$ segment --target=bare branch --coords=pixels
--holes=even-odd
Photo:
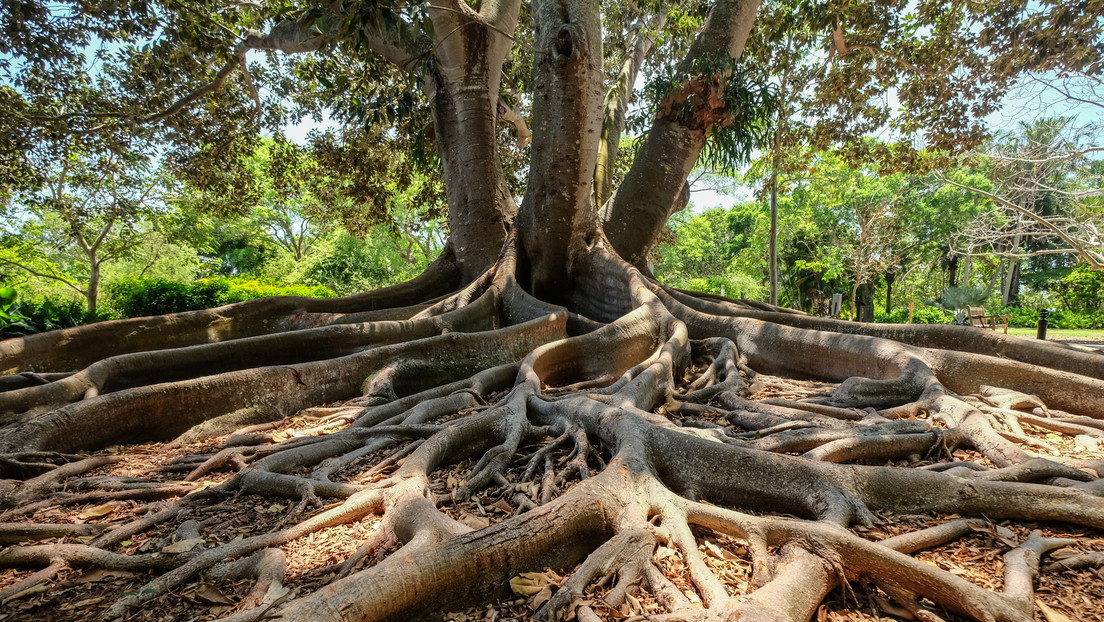
[[[1053,219],[1046,218],[1005,198],[990,192],[954,181],[939,173],[936,177],[944,183],[975,194],[991,201],[1001,208],[1017,214],[1062,240],[1069,248],[1071,252],[1075,253],[1087,261],[1092,269],[1097,270],[1104,269],[1104,255],[1092,247],[1101,247],[1102,241],[1096,237],[1084,238],[1071,231],[1069,227],[1059,227]]]
[[[527,125],[524,118],[518,110],[510,105],[504,100],[500,98],[497,107],[499,118],[503,121],[511,123],[515,126],[517,133],[517,147],[522,150],[528,145],[532,137],[532,134]]]
[[[935,75],[934,73],[920,68],[910,62],[901,56],[875,45],[853,44],[849,44],[845,41],[842,29],[837,19],[837,24],[832,34],[834,47],[838,52],[839,56],[843,56],[853,50],[865,51],[875,58],[876,62],[881,55],[895,61],[910,70],[920,75],[929,77]]]

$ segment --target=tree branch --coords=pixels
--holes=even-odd
[[[901,56],[875,45],[853,44],[849,44],[845,41],[841,26],[837,18],[836,28],[832,32],[834,46],[840,56],[846,55],[849,51],[856,50],[865,51],[875,58],[876,62],[879,55],[887,57],[897,62],[913,72],[926,77],[937,75],[933,72],[929,71],[920,68]]]
[[[518,149],[523,149],[528,145],[532,138],[532,134],[527,125],[524,118],[518,110],[507,103],[504,99],[500,98],[497,107],[498,113],[500,120],[511,123],[515,126],[517,134],[517,145]]]
[[[0,262],[16,267],[38,277],[58,281],[71,288],[78,293],[82,295],[86,295],[86,291],[62,276],[54,272],[52,268],[49,268],[51,272],[50,274],[40,272],[24,264],[4,257],[0,257]]]
[[[999,206],[1022,216],[1049,231],[1071,247],[1073,251],[1089,263],[1093,270],[1104,270],[1104,259],[1095,257],[1088,247],[1088,241],[1077,240],[1068,233],[1055,225],[1049,220],[1029,210],[993,193],[960,183],[948,178],[940,173],[936,177],[944,183],[975,194],[988,199]]]

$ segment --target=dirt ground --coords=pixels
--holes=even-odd
[[[156,552],[171,554],[208,547],[279,528],[290,521],[300,521],[326,508],[302,508],[293,501],[265,497],[226,495],[192,505],[186,513],[118,543],[113,551],[124,554]],[[118,597],[139,589],[151,578],[143,573],[64,567],[49,581],[9,597],[0,604],[0,622],[30,621],[69,622],[97,620]],[[1002,589],[1003,555],[1037,529],[1047,536],[1077,538],[1077,545],[1055,551],[1043,564],[1088,551],[1104,551],[1104,532],[1060,523],[981,523],[973,534],[917,555],[920,559],[988,589]],[[233,468],[214,469],[195,482],[182,481],[200,458],[217,453],[225,437],[175,447],[154,443],[111,447],[91,455],[110,456],[119,460],[82,476],[88,478],[103,476],[135,478],[164,485],[179,484],[185,497],[217,486],[234,476]],[[312,591],[338,576],[345,561],[353,556],[379,525],[378,517],[325,529],[281,547],[287,558],[285,581],[290,597]],[[79,504],[78,482],[72,482],[38,507],[9,510],[0,522],[88,524],[109,532],[135,519],[166,507],[171,500],[148,502],[135,499]],[[1104,622],[1104,570],[1055,570],[1043,573],[1036,582],[1037,622]],[[251,588],[254,580],[214,580],[201,577],[131,613],[127,620],[200,622],[228,615]],[[491,604],[448,613],[440,619],[458,622],[528,620],[573,569],[555,568],[516,576]],[[817,622],[872,622],[914,619],[875,587],[852,581],[831,593],[814,617]],[[734,596],[748,593],[751,564],[746,542],[701,529],[695,534],[708,564]],[[512,497],[490,493],[444,510],[475,529],[498,522],[520,511]],[[660,608],[651,596],[638,590],[616,609],[602,601],[606,586],[592,585],[587,597],[602,620],[643,619]],[[865,538],[877,540],[954,519],[944,515],[879,515],[873,527],[854,527],[853,532]],[[692,602],[700,602],[679,551],[659,545],[653,560]],[[371,468],[404,449],[400,446],[366,456],[346,468],[349,482],[367,483],[385,476],[391,467]],[[1104,456],[1059,435],[1032,429],[1032,434],[1067,455],[1098,459]],[[455,488],[473,465],[460,463],[433,473],[433,487],[440,493]],[[289,438],[316,425],[318,418],[307,412],[283,421],[272,432],[276,440]],[[0,591],[30,576],[37,568],[0,570]],[[377,550],[360,558],[351,570],[371,566],[391,551]],[[752,398],[778,397],[785,384],[769,383]],[[180,539],[182,524],[194,520],[201,528],[199,537]],[[48,539],[45,543],[84,543],[94,539],[90,536]],[[982,460],[977,454],[960,450],[941,459]],[[521,467],[508,471],[508,480],[520,479]],[[943,611],[945,622],[960,622],[964,619]],[[566,461],[566,449],[555,458]],[[520,484],[516,492],[529,493]]]

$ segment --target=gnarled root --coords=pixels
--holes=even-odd
[[[544,619],[640,619],[808,621],[837,586],[849,597],[873,584],[882,609],[937,621],[940,609],[981,622],[1025,622],[1033,617],[1036,573],[1101,565],[1099,551],[1044,560],[1074,541],[1021,528],[1021,521],[1058,521],[1104,529],[1103,467],[1094,441],[1104,435],[1101,375],[1037,368],[1052,351],[1017,348],[1016,361],[994,357],[992,338],[978,354],[951,348],[944,335],[902,343],[766,307],[666,290],[598,247],[579,259],[578,278],[555,305],[534,298],[520,285],[517,241],[511,239],[498,265],[455,293],[395,310],[346,307],[308,311],[269,310],[274,338],[249,329],[233,340],[84,361],[77,373],[38,374],[0,381],[13,423],[3,431],[0,487],[5,514],[28,522],[0,524],[0,566],[30,569],[0,580],[0,599],[20,599],[61,575],[93,568],[150,574],[105,603],[104,619],[138,618],[170,601],[165,595],[200,576],[253,583],[232,612],[233,620],[381,620],[432,616],[468,606],[516,607]],[[922,551],[970,537],[988,537],[1004,551],[1003,591],[991,591],[915,557]],[[322,561],[304,561],[310,543],[351,525],[338,552]],[[274,351],[297,340],[319,346],[311,353],[290,346],[276,366],[237,356],[254,348]],[[89,457],[83,450],[155,436],[178,441]],[[205,376],[174,366],[174,352],[195,356]],[[556,579],[519,592],[521,574]],[[242,538],[227,537],[229,525],[251,524]],[[984,520],[1010,520],[1008,529]]]

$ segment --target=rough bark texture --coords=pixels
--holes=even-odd
[[[318,621],[441,619],[446,612],[524,600],[520,611],[535,619],[756,620],[806,622],[833,589],[862,587],[914,619],[1026,622],[1035,618],[1034,580],[1045,556],[1076,541],[1027,533],[1026,522],[1063,521],[1091,536],[1104,527],[1104,464],[1095,450],[1061,453],[1052,444],[1071,437],[1088,448],[1104,435],[1104,357],[967,327],[870,326],[666,288],[618,254],[610,218],[634,218],[615,208],[598,229],[592,195],[601,116],[601,53],[596,0],[536,3],[537,48],[533,162],[529,191],[515,218],[482,142],[493,129],[495,99],[466,92],[496,87],[504,43],[492,43],[518,19],[517,3],[485,3],[478,15],[463,3],[433,5],[436,23],[441,58],[434,107],[447,179],[454,235],[447,254],[423,276],[401,286],[336,300],[271,299],[176,315],[102,323],[0,343],[0,565],[18,569],[0,578],[0,600],[31,616],[46,587],[119,577],[127,586],[84,602],[98,619],[147,619],[211,582],[247,587],[222,611],[235,621],[268,619]],[[994,591],[917,558],[914,553],[978,533],[989,534],[994,557],[1003,552],[1004,579]],[[683,173],[651,177],[660,208],[620,227],[623,253],[636,256],[686,181]],[[341,554],[311,566],[302,560],[316,540],[341,539]],[[931,525],[879,540],[862,526],[900,524],[917,518]],[[750,27],[744,3],[721,4],[714,17]],[[1100,551],[1082,551],[1061,568],[1099,567]],[[689,158],[680,140],[693,133],[672,123],[668,147]],[[58,508],[83,507],[80,522],[58,523]],[[751,574],[734,584],[727,570],[739,566]],[[730,31],[719,49],[736,52]]]

